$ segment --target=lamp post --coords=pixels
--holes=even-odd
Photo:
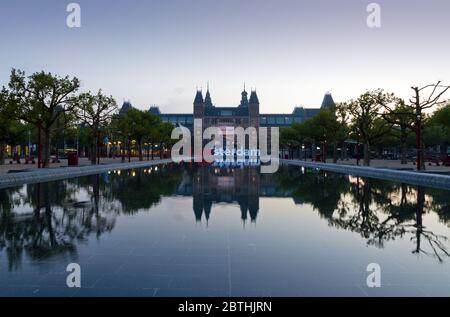
[[[304,161],[308,160],[307,159],[306,150],[304,143],[302,146],[303,155],[304,157]]]

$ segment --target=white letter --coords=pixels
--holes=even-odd
[[[223,135],[221,129],[217,127],[208,127],[204,132],[203,138],[206,139],[211,139],[214,134],[214,137],[210,142],[205,145],[203,152],[203,158],[206,162],[211,163],[215,160],[215,156],[217,156],[217,147],[222,148],[223,148]],[[220,158],[218,158],[218,162],[223,160],[223,156]],[[212,153],[213,148],[214,150],[214,156]]]
[[[81,286],[81,269],[79,264],[75,263],[71,263],[66,267],[66,272],[72,272],[67,276],[66,280],[66,283],[69,288],[75,288],[73,287],[80,288]]]
[[[379,264],[375,263],[371,263],[367,266],[366,271],[368,272],[372,272],[367,278],[366,282],[368,287],[370,288],[381,287],[381,269]]]
[[[69,28],[75,28],[73,27],[80,28],[81,26],[81,8],[79,4],[77,3],[71,3],[67,5],[66,11],[70,13],[67,17],[66,19],[66,23]]]
[[[202,151],[203,143],[202,132],[203,134],[202,125],[202,119],[194,119],[194,162],[202,162]]]
[[[191,152],[191,135],[189,129],[185,127],[177,127],[172,130],[171,139],[178,139],[181,135],[182,139],[175,144],[172,148],[171,152],[172,162],[178,163],[183,161],[190,160]],[[180,153],[182,149],[183,154]]]
[[[255,151],[258,147],[257,144],[258,142],[257,137],[257,133],[256,128],[252,127],[248,127],[245,131],[242,127],[238,127],[233,130],[237,138],[237,148],[242,150],[240,151],[238,149],[237,159],[240,160],[246,159],[245,157],[246,153],[251,153],[249,159],[250,160],[254,160],[258,158],[253,156]],[[249,139],[248,148],[251,151],[242,151],[247,148],[246,145],[246,138],[247,134]]]
[[[381,26],[381,6],[377,3],[370,3],[369,5],[368,3],[366,10],[370,13],[368,17],[367,18],[367,26],[370,28],[380,28]]]
[[[271,141],[270,152],[270,156],[268,153],[267,130],[268,129],[264,127],[259,129],[259,137],[260,153],[260,157],[261,163],[270,163],[270,165],[261,165],[261,173],[274,173],[278,170],[279,166],[279,127],[274,127],[270,128],[270,132],[271,136],[270,137]]]

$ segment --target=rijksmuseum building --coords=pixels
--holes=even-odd
[[[317,114],[321,109],[315,108],[294,107],[292,113],[276,114],[260,113],[260,103],[256,91],[251,91],[249,98],[246,89],[242,90],[240,103],[236,106],[227,107],[215,106],[208,88],[204,97],[201,91],[197,91],[193,104],[193,113],[162,113],[158,107],[154,106],[150,107],[149,111],[154,114],[159,116],[164,122],[169,122],[176,126],[184,126],[193,131],[193,123],[194,119],[201,119],[203,124],[203,129],[212,126],[241,127],[246,128],[250,126],[257,128],[260,127],[286,127],[291,125],[296,122],[301,123]],[[323,108],[329,108],[333,106],[334,102],[330,93],[326,93],[321,106]],[[122,107],[121,112],[125,111],[132,106],[126,101]]]

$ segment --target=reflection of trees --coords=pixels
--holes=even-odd
[[[417,192],[417,203],[415,224],[411,225],[413,226],[412,232],[415,232],[415,236],[410,239],[416,241],[416,249],[412,252],[417,254],[421,253],[432,256],[437,258],[439,262],[443,262],[443,256],[450,256],[443,242],[447,240],[446,236],[434,234],[431,230],[426,230],[426,228],[423,224],[423,216],[425,208],[426,203],[425,194],[425,189],[419,185]],[[422,237],[428,245],[432,251],[426,251],[422,246]]]
[[[450,195],[448,191],[440,190],[439,189],[427,188],[426,193],[432,197],[430,204],[430,208],[439,216],[440,221],[450,226],[450,206],[449,197]]]
[[[422,223],[425,214],[432,212],[436,213],[444,224],[450,224],[449,192],[441,190],[412,186],[374,179],[365,179],[321,172],[302,173],[289,168],[282,168],[278,174],[277,181],[281,188],[291,191],[295,200],[311,204],[318,211],[320,215],[326,218],[331,226],[360,234],[366,240],[368,244],[383,247],[385,242],[399,238],[408,237],[415,245],[413,253],[431,256],[442,262],[444,257],[450,256],[446,245],[447,237],[436,234]]]
[[[100,237],[103,233],[112,231],[115,224],[115,217],[122,211],[129,213],[145,208],[149,208],[160,201],[161,195],[168,195],[173,194],[181,180],[182,169],[175,167],[164,167],[150,172],[144,169],[133,171],[122,171],[121,175],[113,173],[76,178],[62,181],[57,181],[0,190],[0,251],[4,251],[8,258],[10,269],[18,268],[24,253],[31,258],[40,260],[55,256],[63,256],[76,257],[76,244],[85,243],[90,236]]]
[[[403,228],[398,226],[397,219],[393,213],[387,216],[383,213],[393,201],[389,198],[389,194],[395,189],[392,184],[373,179],[363,179],[357,178],[355,182],[350,183],[349,197],[344,197],[343,202],[337,212],[337,216],[330,220],[330,224],[336,227],[352,231],[358,233],[367,240],[368,244],[383,247],[384,241],[393,240],[399,236],[403,236],[405,232]]]
[[[121,204],[123,213],[134,213],[141,209],[147,209],[160,202],[162,196],[166,196],[171,195],[176,192],[177,187],[181,183],[183,170],[175,165],[170,165],[153,169],[142,169],[123,171],[119,173],[111,173],[108,177],[109,181],[108,188],[103,194],[107,200],[117,200]]]
[[[294,200],[304,202],[312,205],[318,212],[321,216],[328,219],[332,217],[341,199],[342,194],[348,191],[349,186],[348,181],[348,176],[342,174],[328,173],[320,173],[311,170],[304,174],[299,171],[294,171],[290,168],[285,167],[281,167],[275,177],[276,177],[275,181],[282,190],[291,192]]]
[[[413,189],[404,184],[394,185],[390,182],[368,179],[363,180],[361,185],[359,178],[356,184],[352,186],[353,202],[352,200],[354,212],[350,216],[345,212],[339,211],[337,218],[333,219],[333,224],[338,227],[360,233],[363,237],[367,239],[368,243],[382,247],[385,241],[394,240],[398,237],[410,236],[410,240],[415,243],[415,250],[412,252],[417,254],[421,253],[435,257],[441,262],[443,261],[443,256],[450,256],[444,243],[442,242],[448,239],[444,236],[435,234],[430,230],[426,230],[423,221],[423,215],[428,211],[430,211],[428,202],[431,198],[425,196],[425,189],[419,186],[417,189]],[[422,245],[422,241],[426,241],[430,251],[425,250]]]
[[[57,255],[76,256],[76,244],[85,241],[89,235],[95,232],[97,236],[104,232],[112,230],[115,221],[99,211],[99,202],[95,200],[88,202],[76,202],[77,193],[82,189],[67,181],[59,181],[25,186],[27,193],[18,204],[25,213],[16,213],[2,208],[0,227],[0,250],[4,249],[8,259],[10,269],[16,268],[20,265],[23,254],[27,254],[32,259],[44,259]],[[1,195],[8,195],[8,191],[1,190]],[[2,202],[7,201],[2,196]]]
[[[0,216],[2,217],[12,212],[15,206],[16,206],[21,203],[20,202],[20,194],[19,196],[20,187],[12,187],[10,188],[0,189]]]

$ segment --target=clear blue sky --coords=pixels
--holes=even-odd
[[[325,92],[331,90],[336,101],[341,101],[356,97],[365,90],[382,87],[405,98],[410,96],[410,85],[431,83],[439,79],[450,84],[450,0],[391,0],[375,1],[353,0],[158,0],[83,0],[75,1],[53,0],[0,0],[0,29],[2,34],[0,52],[0,85],[6,85],[12,66],[30,73],[44,69],[62,75],[72,75],[81,78],[83,91],[101,89],[117,98],[120,104],[126,98],[141,110],[157,103],[164,112],[191,112],[196,86],[205,88],[209,79],[213,103],[225,106],[238,105],[244,80],[249,88],[256,87],[263,112],[291,112],[294,106],[318,107]],[[66,25],[66,4],[78,1],[82,10],[82,28],[70,30]],[[382,28],[372,30],[366,26],[366,5],[374,1],[381,5]]]

